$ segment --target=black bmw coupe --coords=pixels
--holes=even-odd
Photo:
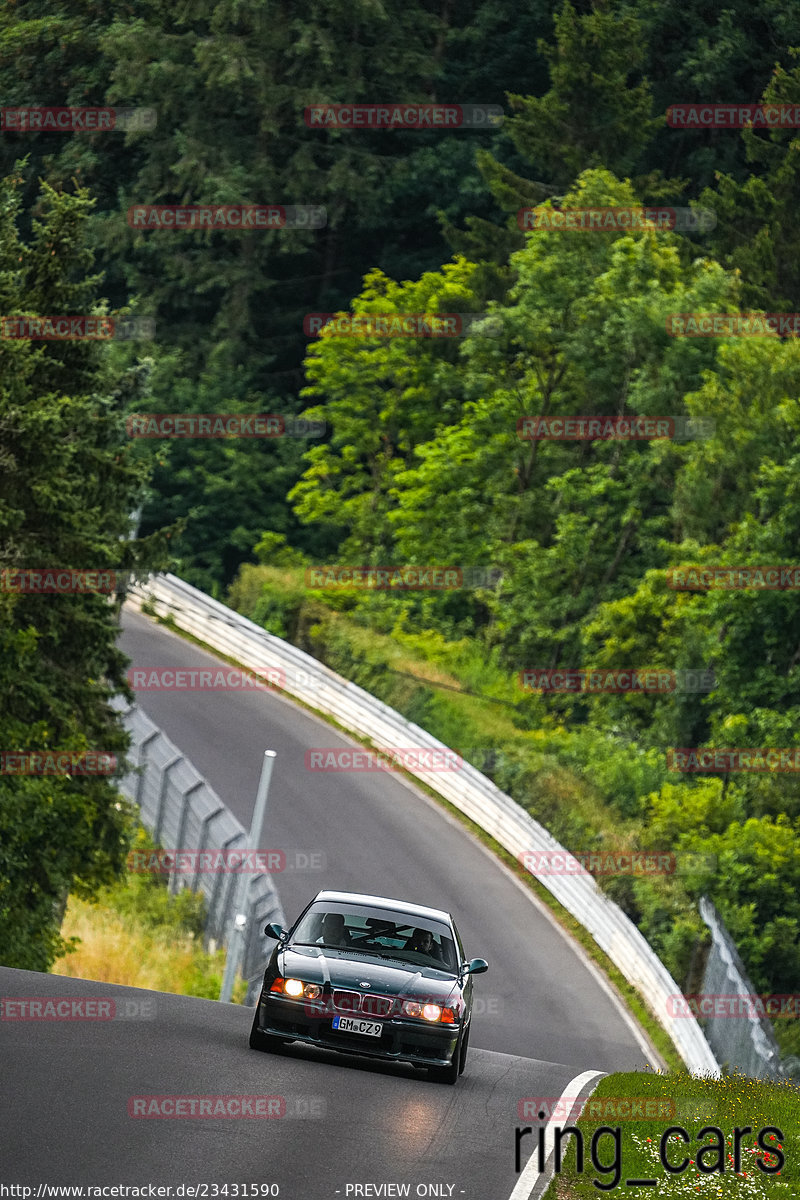
[[[467,961],[454,921],[447,912],[390,899],[348,892],[320,891],[288,931],[269,924],[264,932],[278,942],[268,962],[250,1036],[250,1048],[266,1051],[295,1040],[351,1054],[413,1064],[441,1082],[454,1084],[465,1067],[469,1039],[473,993],[472,975],[487,971],[488,963],[479,957]]]

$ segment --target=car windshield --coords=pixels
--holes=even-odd
[[[294,930],[290,944],[346,951],[356,955],[375,956],[399,961],[411,966],[435,968],[452,974],[457,972],[457,957],[451,931],[447,925],[398,911],[344,903],[334,904],[321,902],[311,907]]]

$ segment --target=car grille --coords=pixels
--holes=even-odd
[[[354,1013],[359,1011],[361,1002],[361,994],[358,992],[340,989],[333,990],[333,1005],[336,1011],[341,1013],[348,1014]]]
[[[392,997],[368,994],[362,997],[361,1012],[368,1016],[383,1017],[390,1015],[394,1005],[394,1001]]]
[[[343,1014],[363,1013],[365,1016],[384,1017],[391,1015],[395,1000],[391,997],[371,994],[363,994],[355,991],[336,989],[333,992],[333,1006],[336,1011]]]

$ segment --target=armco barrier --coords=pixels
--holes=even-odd
[[[114,705],[123,713],[123,722],[132,739],[127,758],[134,769],[120,781],[120,790],[138,805],[142,823],[165,849],[205,850],[210,849],[234,850],[247,848],[246,830],[187,759],[136,705],[130,707],[119,697]],[[273,947],[262,931],[267,922],[286,923],[272,876],[263,872],[244,875],[246,885],[242,907],[247,918],[242,974],[250,983],[245,1003],[255,1004],[266,961]],[[177,875],[174,871],[168,880],[171,891],[186,885],[206,896],[205,940],[227,944],[234,922],[238,874],[224,872]]]
[[[383,751],[413,746],[443,751],[448,747],[377,699],[306,654],[174,576],[166,573],[130,588],[127,602],[140,609],[144,601],[161,618],[171,616],[176,626],[254,672],[283,671],[283,689],[323,713],[333,716],[342,726]],[[690,1072],[719,1077],[719,1065],[694,1016],[673,1017],[666,1002],[681,990],[628,917],[598,887],[591,875],[537,875],[539,880],[580,923],[630,983],[639,991],[671,1038]],[[431,771],[421,767],[409,771],[470,818],[514,856],[533,851],[565,852],[556,840],[523,809],[469,763],[456,772]]]
[[[717,1057],[730,1069],[736,1069],[750,1077],[779,1081],[787,1078],[781,1066],[781,1052],[769,1018],[748,1010],[742,1019],[730,1019],[716,1014],[704,1019],[706,1035]],[[700,915],[711,931],[712,938],[705,969],[699,990],[703,995],[752,997],[756,992],[748,977],[734,942],[713,902],[703,895],[699,904]]]

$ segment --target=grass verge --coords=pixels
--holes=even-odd
[[[604,1077],[584,1105],[582,1115],[574,1124],[580,1134],[571,1136],[563,1160],[545,1195],[546,1200],[581,1200],[619,1188],[628,1192],[625,1180],[655,1180],[655,1187],[636,1187],[637,1194],[659,1197],[750,1197],[797,1197],[800,1193],[800,1088],[790,1083],[777,1084],[733,1074],[718,1080],[699,1078],[680,1072],[671,1074],[621,1073]],[[521,1126],[533,1128],[520,1142],[523,1165],[537,1149],[540,1130],[555,1116],[557,1129],[568,1124],[555,1106],[540,1121],[535,1114]],[[674,1167],[684,1166],[680,1173],[671,1174],[663,1165],[664,1159]],[[765,1174],[757,1163],[775,1169]],[[581,1145],[583,1150],[583,1170],[579,1170]],[[679,1125],[687,1137],[671,1129]]]
[[[166,877],[128,873],[122,881],[101,891],[94,903],[70,896],[61,932],[72,948],[52,965],[52,974],[218,1000],[225,966],[225,950],[208,953],[203,949],[202,935],[205,922],[205,902],[203,896],[185,889],[173,896],[168,893]],[[154,849],[154,844],[145,830],[138,830],[134,849]],[[246,981],[238,979],[234,987],[233,1002],[244,1003],[247,987]]]

